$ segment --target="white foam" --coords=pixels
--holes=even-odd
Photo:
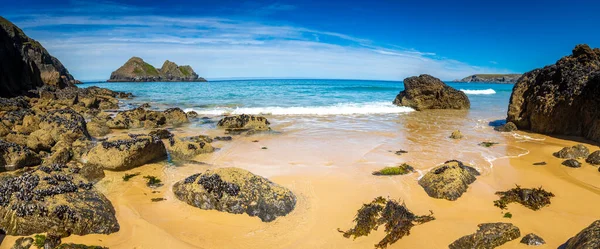
[[[496,92],[496,91],[492,89],[476,90],[465,89],[461,89],[459,90],[465,93],[465,94],[474,95],[488,95],[495,94]]]
[[[414,111],[413,108],[397,106],[389,102],[369,102],[367,103],[344,103],[328,106],[317,106],[295,107],[279,107],[275,106],[271,107],[240,107],[236,108],[220,107],[201,109],[195,109],[191,108],[185,109],[186,112],[190,111],[194,111],[202,115],[217,115],[230,114],[234,115],[241,114],[266,115],[316,115],[320,116],[325,115],[345,115],[368,114],[384,114],[405,113]]]

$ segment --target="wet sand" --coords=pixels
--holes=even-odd
[[[379,196],[401,199],[414,214],[428,214],[432,210],[437,220],[413,227],[410,234],[388,248],[445,248],[457,238],[475,232],[478,224],[488,222],[511,222],[520,228],[521,234],[536,233],[546,240],[547,244],[535,248],[556,248],[600,216],[600,174],[597,167],[584,163],[582,168],[572,169],[561,165],[562,160],[553,157],[551,153],[579,142],[525,132],[505,133],[495,132],[487,123],[503,117],[488,117],[465,112],[431,111],[401,115],[345,117],[268,117],[277,133],[248,136],[235,136],[232,142],[215,142],[213,146],[221,148],[214,153],[195,158],[199,163],[172,164],[167,162],[151,164],[123,172],[106,172],[106,177],[95,186],[114,204],[121,228],[119,232],[109,235],[70,236],[62,241],[120,248],[371,248],[385,236],[382,228],[368,236],[355,239],[344,238],[336,229],[351,229],[356,211],[364,204]],[[299,198],[293,212],[270,223],[261,222],[259,218],[198,209],[177,200],[170,189],[173,184],[190,175],[215,167],[241,167],[290,189]],[[437,165],[452,159],[457,159],[477,168],[482,174],[456,202],[430,198],[417,182],[420,176]],[[507,211],[513,214],[512,219],[503,218],[503,211],[492,204],[498,198],[494,193],[512,188],[516,184],[528,188],[541,186],[555,194],[550,206],[534,211],[514,203],[509,205]],[[371,171],[407,162],[417,169],[416,173],[400,176],[372,176]],[[195,122],[188,126],[175,129],[176,134],[197,134],[224,135],[211,124],[200,125]],[[164,186],[152,190],[145,185],[143,175],[155,175],[164,182]],[[516,239],[498,248],[529,248]],[[452,131],[458,129],[466,136],[461,141],[447,138]],[[0,248],[10,248],[17,237],[9,236]],[[124,173],[138,173],[142,174],[126,182],[121,179]],[[481,141],[492,141],[500,143],[490,148],[478,146]],[[407,150],[407,154],[399,156],[392,153],[399,149]],[[533,162],[547,161],[546,166],[534,166]],[[164,197],[167,201],[151,202],[155,197]],[[586,143],[591,151],[599,150],[597,146]]]

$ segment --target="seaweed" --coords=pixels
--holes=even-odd
[[[381,197],[376,197],[371,203],[365,204],[358,211],[354,220],[356,226],[346,231],[339,229],[337,230],[347,238],[353,237],[354,238],[370,235],[371,231],[377,230],[379,226],[384,225],[385,229],[386,235],[379,243],[375,245],[375,248],[384,248],[394,243],[403,237],[410,234],[410,230],[413,226],[434,220],[433,212],[429,215],[421,216],[417,216],[407,209],[404,203],[401,204],[394,200]]]
[[[500,143],[494,142],[482,142],[478,144],[479,146],[486,147],[488,148],[498,144]]]
[[[508,212],[504,214],[503,217],[504,218],[512,218],[512,214],[509,212]]]
[[[164,201],[167,199],[165,198],[160,197],[158,198],[152,198],[151,201],[153,202],[157,202]]]
[[[494,201],[494,205],[502,209],[506,209],[508,204],[513,202],[517,202],[533,210],[538,210],[541,208],[550,204],[550,198],[555,196],[553,193],[546,191],[541,187],[532,189],[522,188],[518,185],[515,186],[517,187],[507,191],[500,191],[495,193],[500,196],[499,200]]]
[[[386,167],[378,171],[373,172],[372,174],[377,176],[384,175],[402,175],[414,172],[414,168],[411,166],[405,163],[401,165],[396,167]]]
[[[43,234],[38,234],[34,236],[34,240],[33,245],[34,246],[38,248],[44,248],[44,245],[46,240],[46,236]]]
[[[161,180],[158,178],[154,176],[151,176],[147,175],[149,176],[144,176],[145,179],[147,179],[147,181],[146,185],[149,187],[154,188],[159,187],[163,185]]]
[[[140,173],[135,173],[133,174],[126,174],[122,177],[123,181],[128,181],[132,178],[136,176],[140,175]]]

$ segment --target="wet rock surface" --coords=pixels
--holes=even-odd
[[[201,174],[194,174],[181,181],[177,182],[173,187],[173,192],[178,199],[192,206],[209,210],[213,209],[215,210],[237,214],[247,213],[250,216],[257,216],[264,222],[269,222],[274,220],[278,217],[286,215],[294,209],[296,202],[296,197],[291,191],[264,178],[253,174],[245,170],[237,168],[218,168],[220,169],[209,170]]]
[[[452,160],[444,163],[443,165],[436,167],[424,175],[419,181],[419,185],[423,187],[427,194],[431,197],[441,199],[445,199],[453,201],[459,198],[463,193],[467,191],[469,184],[473,183],[480,174],[476,169],[465,165],[461,161]]]
[[[579,168],[581,167],[581,163],[577,160],[573,159],[569,159],[564,161],[563,160],[562,165],[573,168]]]
[[[526,235],[521,239],[520,243],[525,244],[531,246],[537,246],[541,245],[546,244],[546,243],[543,238],[542,238],[535,234],[531,233],[530,233]]]
[[[564,159],[573,159],[586,158],[588,157],[590,153],[588,148],[582,144],[580,144],[570,147],[565,147],[559,151],[552,154],[556,157]]]
[[[247,115],[244,114],[240,115],[225,117],[217,123],[217,127],[222,128],[231,133],[236,134],[244,132],[266,131],[270,130],[270,122],[266,118],[259,116]]]
[[[404,90],[399,93],[393,103],[400,106],[405,106],[413,108],[417,110],[436,109],[470,109],[470,102],[466,94],[447,85],[439,79],[429,75],[424,74],[419,76],[411,77],[404,79]]]
[[[464,249],[468,248],[473,249],[490,249],[495,248],[520,237],[520,232],[519,228],[509,223],[486,223],[478,225],[479,229],[473,234],[464,236],[458,239],[449,245],[449,249]]]
[[[589,226],[585,228],[580,232],[576,235],[568,240],[566,244],[564,245],[564,249],[585,249],[600,248],[600,220],[595,221]]]
[[[88,164],[96,165],[109,170],[125,170],[134,168],[150,162],[165,159],[167,155],[164,143],[158,138],[143,134],[128,134],[130,135],[117,136],[98,144],[88,152],[85,158]]]
[[[494,205],[502,209],[506,209],[508,204],[515,202],[519,203],[530,209],[534,210],[538,210],[545,206],[551,205],[550,199],[555,195],[541,188],[532,188],[534,189],[522,188],[517,185],[516,188],[506,191],[500,191],[495,194],[500,196],[500,200],[494,201]]]
[[[155,128],[167,125],[174,125],[188,123],[189,121],[184,111],[178,108],[171,108],[164,111],[153,111],[142,108],[138,108],[120,112],[112,119],[107,122],[108,127],[114,129],[146,128]]]

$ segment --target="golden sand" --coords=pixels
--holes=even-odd
[[[216,152],[194,158],[206,164],[193,164],[173,165],[166,162],[146,165],[126,172],[106,172],[106,177],[95,186],[114,204],[121,228],[119,232],[109,235],[70,236],[62,241],[106,246],[110,248],[335,248],[371,248],[384,237],[383,229],[355,240],[344,238],[336,229],[349,229],[357,210],[364,204],[379,196],[401,199],[415,214],[428,214],[432,210],[437,220],[413,227],[410,234],[388,248],[445,248],[457,238],[475,232],[478,224],[488,222],[511,222],[520,228],[521,234],[536,233],[546,240],[547,244],[536,248],[556,248],[600,216],[600,174],[597,168],[583,162],[583,168],[573,169],[561,165],[562,160],[553,157],[551,153],[578,142],[558,138],[523,132],[509,133],[494,132],[486,123],[492,120],[476,120],[464,112],[437,112],[433,111],[403,115],[376,120],[367,117],[345,118],[312,118],[268,117],[279,134],[266,134],[247,137],[237,135],[232,142],[215,142]],[[298,197],[297,206],[291,213],[270,223],[261,222],[259,218],[199,209],[178,201],[170,190],[174,182],[212,167],[233,167],[246,169],[290,189]],[[477,168],[482,174],[456,202],[430,198],[416,181],[431,168],[451,159],[457,159]],[[529,188],[542,186],[555,194],[550,206],[534,211],[515,203],[509,205],[508,210],[514,216],[510,219],[503,218],[503,211],[492,204],[498,197],[493,193],[512,188],[516,184]],[[399,176],[372,176],[371,171],[407,162],[416,169],[416,173]],[[176,129],[175,133],[223,135],[221,131],[204,127],[190,126]],[[155,175],[164,182],[164,186],[152,190],[145,185],[143,175]],[[517,239],[499,248],[529,248]],[[447,137],[455,130],[460,130],[466,136],[459,141]],[[141,172],[141,175],[125,182],[121,179],[124,174]],[[489,148],[478,146],[481,141],[492,141],[500,144]],[[0,248],[8,248],[16,238],[9,236]],[[392,153],[399,149],[408,150],[407,154],[399,156]],[[547,161],[546,166],[534,166],[533,162]],[[167,201],[151,202],[155,197],[164,197]],[[592,151],[599,150],[597,146],[586,144]]]

